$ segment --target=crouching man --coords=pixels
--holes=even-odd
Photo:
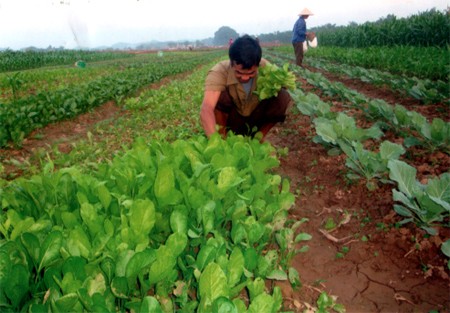
[[[285,120],[287,111],[292,104],[292,100],[286,89],[282,88],[276,96],[260,101],[258,97],[254,92],[257,88],[258,68],[266,65],[268,61],[262,58],[262,50],[257,40],[247,35],[245,35],[236,39],[229,48],[229,60],[219,62],[209,71],[206,78],[204,96],[201,108],[200,117],[202,126],[208,138],[218,130],[224,138],[228,131],[241,135],[254,137],[256,133],[261,132],[263,142],[267,134],[274,125]]]

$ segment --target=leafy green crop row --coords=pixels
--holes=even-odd
[[[134,56],[130,53],[118,52],[104,52],[80,50],[65,50],[43,51],[35,51],[31,50],[27,51],[20,51],[6,50],[4,51],[0,51],[0,72],[7,72],[23,70],[48,66],[71,65],[80,60],[87,62],[116,59],[121,59]]]
[[[450,85],[442,80],[433,81],[426,79],[422,80],[415,77],[410,77],[395,75],[388,72],[372,69],[368,69],[358,66],[352,66],[344,64],[337,64],[320,59],[314,58],[307,61],[314,67],[329,72],[343,74],[351,78],[355,78],[367,83],[379,86],[388,86],[393,90],[398,92],[402,95],[408,95],[420,100],[425,104],[434,103],[438,103],[447,101],[450,106]]]
[[[163,141],[172,141],[176,139],[186,139],[203,132],[198,119],[199,104],[202,102],[204,77],[209,69],[217,60],[205,64],[186,76],[173,77],[169,82],[156,88],[144,88],[121,102],[115,107],[123,107],[127,114],[116,114],[111,128],[111,119],[97,123],[85,134],[70,136],[61,139],[50,148],[38,148],[25,159],[19,159],[7,154],[0,156],[0,164],[9,169],[2,172],[2,166],[0,166],[0,178],[11,180],[18,175],[22,177],[29,177],[41,171],[42,166],[50,156],[56,167],[83,166],[87,171],[96,169],[99,162],[108,161],[115,155],[132,143],[134,138],[141,137],[148,141],[158,140]],[[45,137],[45,131],[36,130],[36,138]],[[61,145],[67,145],[67,150],[60,150]]]
[[[450,123],[446,122],[440,118],[435,118],[430,122],[422,115],[414,111],[410,111],[398,104],[393,106],[380,99],[372,99],[365,96],[354,90],[348,88],[343,84],[339,82],[332,82],[327,79],[320,73],[315,73],[305,69],[300,70],[296,68],[294,72],[301,71],[300,75],[304,77],[308,83],[321,89],[324,94],[331,97],[338,97],[343,101],[361,110],[369,119],[374,120],[379,128],[385,129],[389,128],[393,130],[397,133],[403,133],[406,147],[417,146],[421,146],[432,152],[438,149],[448,154],[450,141]],[[317,107],[319,113],[333,116],[328,105],[322,102],[320,98],[314,95],[303,96],[301,91],[295,91],[296,97],[302,99],[303,106],[302,111],[311,114],[316,114]]]
[[[57,90],[53,92],[42,92],[24,99],[17,99],[12,103],[4,104],[0,103],[0,147],[4,146],[11,140],[18,146],[26,136],[35,129],[57,121],[74,117],[110,100],[120,102],[123,98],[141,87],[155,82],[166,76],[188,71],[204,61],[208,57],[212,59],[217,57],[217,51],[207,55],[203,53],[199,55],[193,54],[190,59],[183,62],[174,63],[169,61],[161,62],[152,62],[148,64],[137,64],[120,72],[114,72],[107,76],[89,82],[85,84],[80,84]]]
[[[88,82],[97,78],[108,75],[114,67],[110,65],[102,67],[90,65],[86,68],[68,67],[62,67],[44,68],[37,70],[30,70],[5,73],[0,73],[0,101],[4,103],[12,102],[20,98],[25,98],[33,94],[44,92],[51,92],[58,89],[66,88],[69,86]],[[120,64],[117,60],[116,64]]]
[[[0,307],[2,312],[28,311],[65,312],[69,311],[106,312],[144,311],[151,312],[248,312],[269,313],[282,311],[281,290],[277,286],[270,292],[266,291],[265,279],[277,279],[288,280],[295,286],[299,284],[298,272],[289,266],[290,260],[295,254],[307,250],[296,248],[296,243],[311,239],[309,235],[299,231],[304,219],[291,224],[286,216],[295,199],[289,191],[289,183],[268,171],[278,165],[272,146],[238,136],[230,136],[225,142],[217,135],[208,140],[204,136],[170,143],[136,141],[134,147],[108,164],[102,164],[97,171],[85,174],[73,167],[54,172],[51,162],[43,174],[27,179],[18,179],[0,189],[0,200],[3,212],[0,222],[0,285],[9,287],[0,289]]]
[[[155,66],[159,64],[164,67],[168,64],[188,62],[189,63],[198,58],[198,54],[193,52],[187,53],[181,52],[165,53],[162,57],[152,53],[146,54],[138,54],[134,56],[123,59],[105,60],[88,63],[85,68],[80,68],[72,66],[58,66],[41,68],[32,70],[4,73],[0,73],[0,102],[9,103],[20,98],[25,98],[31,95],[46,92],[46,93],[76,85],[85,84],[91,81],[118,73],[133,70],[141,69],[150,65]]]
[[[367,98],[356,91],[347,89],[344,85],[338,84],[335,86],[324,78],[321,74],[314,74],[307,79],[313,85],[318,86],[327,94],[331,96],[339,95],[344,100],[363,111],[369,119],[373,120],[382,128],[390,128],[398,133],[402,133],[405,138],[405,145],[409,147],[417,145],[422,146],[431,152],[437,150],[441,150],[447,153],[449,152],[450,136],[450,123],[446,122],[440,118],[435,118],[429,123],[425,117],[419,113],[414,111],[410,111],[401,105],[391,105],[383,100]],[[314,78],[319,80],[314,81]]]
[[[395,206],[395,211],[406,218],[403,223],[414,221],[418,226],[423,228],[431,234],[435,234],[434,225],[441,225],[450,215],[450,191],[448,187],[450,176],[446,173],[429,181],[427,186],[415,181],[415,169],[399,159],[401,155],[405,153],[403,146],[384,140],[379,146],[379,151],[366,150],[362,143],[368,139],[380,139],[383,134],[377,123],[366,129],[357,127],[355,119],[342,112],[338,113],[331,111],[330,105],[322,101],[314,94],[304,94],[299,88],[291,95],[302,113],[311,117],[314,124],[317,135],[314,140],[324,145],[330,149],[330,153],[344,152],[347,156],[346,165],[352,171],[346,175],[351,179],[358,179],[362,178],[366,180],[366,185],[369,190],[376,190],[378,182],[385,183],[396,182],[400,191],[394,191],[394,200],[403,203]],[[443,148],[448,148],[448,140],[450,133],[450,128],[447,122],[439,128],[431,124],[430,137],[433,133],[433,138],[440,139],[444,136],[446,144]]]
[[[355,48],[345,47],[326,47],[320,46],[314,49],[309,49],[305,56],[305,62],[307,63],[309,58],[320,58],[329,60],[333,62],[356,66],[360,66],[369,69],[376,69],[382,71],[386,71],[396,75],[401,75],[409,77],[416,77],[422,79],[429,79],[433,81],[440,80],[448,83],[450,75],[450,67],[449,48],[431,47],[413,47],[401,46],[379,47]],[[271,48],[271,50],[283,52],[284,54],[289,53],[293,58],[292,46],[279,46],[281,47]]]

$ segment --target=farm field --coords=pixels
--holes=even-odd
[[[94,250],[105,237],[99,237],[90,244],[73,239],[101,232],[86,212],[94,209],[87,205],[80,214],[86,228],[78,227],[76,214],[60,218],[54,211],[49,219],[58,227],[52,233],[69,229],[64,238],[75,245],[60,257],[56,251],[46,259],[39,254],[28,257],[39,263],[27,274],[15,267],[16,271],[42,282],[27,288],[35,291],[35,309],[42,309],[45,296],[52,310],[60,310],[69,303],[79,308],[108,307],[114,301],[117,310],[145,310],[137,295],[147,284],[159,286],[148,293],[146,308],[156,308],[155,298],[165,312],[184,306],[184,312],[193,312],[196,304],[206,313],[214,299],[240,295],[245,301],[214,303],[218,306],[250,307],[248,312],[312,312],[319,308],[323,312],[370,312],[444,312],[450,309],[448,252],[443,248],[450,238],[449,219],[449,95],[424,84],[425,76],[414,82],[424,85],[419,94],[405,77],[404,88],[358,78],[348,70],[328,69],[320,59],[307,54],[304,69],[294,67],[291,46],[264,50],[263,55],[279,66],[288,63],[297,80],[297,89],[291,92],[296,103],[285,122],[272,130],[265,144],[232,136],[226,142],[214,137],[209,144],[203,136],[198,117],[203,91],[203,78],[214,62],[227,57],[225,51],[205,51],[171,56],[169,51],[159,58],[161,67],[191,60],[191,65],[162,74],[154,79],[63,120],[30,128],[27,135],[14,136],[0,149],[2,217],[1,222],[1,262],[9,263],[8,253],[18,253],[13,262],[23,258],[18,251],[32,251],[26,219],[28,209],[34,218],[36,239],[44,241],[43,229],[48,230],[47,218],[40,220],[34,211],[41,201],[55,198],[66,205],[88,198],[96,206],[98,218],[102,218],[100,206],[109,207],[113,216],[115,199],[127,209],[128,193],[137,198],[150,187],[142,177],[152,177],[163,186],[177,171],[170,172],[166,159],[192,169],[186,172],[195,177],[206,176],[208,166],[202,163],[214,148],[221,149],[221,157],[211,157],[210,163],[222,170],[222,190],[198,181],[199,186],[206,185],[204,194],[211,193],[217,203],[205,202],[205,210],[221,210],[230,200],[241,204],[262,193],[249,184],[249,175],[255,175],[256,185],[266,186],[267,197],[251,204],[253,212],[240,229],[231,232],[220,228],[221,235],[202,234],[202,228],[211,227],[204,212],[202,227],[183,224],[170,215],[173,238],[159,247],[180,249],[178,262],[188,265],[180,271],[194,283],[200,274],[187,270],[195,264],[198,270],[213,276],[219,274],[234,282],[234,294],[213,288],[212,278],[205,276],[198,296],[187,292],[179,279],[167,286],[135,272],[134,279],[145,286],[136,291],[121,289],[124,280],[112,280],[110,293],[104,278],[97,278],[85,284],[73,272],[51,284],[41,271],[61,262],[58,257],[71,260],[61,271],[67,274],[72,266],[79,266],[80,256],[90,261],[90,268],[99,263],[106,267]],[[143,249],[144,239],[133,233],[131,228],[116,235],[140,256],[155,258],[161,269],[147,264],[152,274],[161,274],[161,280],[172,279],[171,273],[164,277],[163,261],[152,255],[170,228],[167,224],[153,230],[158,236],[152,239],[153,252]],[[189,181],[177,179],[164,190],[154,188],[155,203],[172,210],[180,217],[186,214],[177,198],[188,197],[182,187]],[[40,184],[57,189],[50,179],[59,179],[66,185],[67,176],[51,175],[65,170],[85,195],[79,196],[49,194],[47,198],[38,198]],[[236,244],[240,238],[263,256],[253,272],[266,278],[265,285],[233,267],[233,262],[251,268],[244,247]],[[269,226],[281,222],[275,218],[263,227],[274,231],[268,236],[250,232],[246,227],[261,227],[254,219],[265,220],[269,218],[260,212],[263,199],[280,219],[288,208],[285,225]],[[415,191],[419,185],[434,186],[438,191],[429,191],[433,198],[424,204],[408,193],[415,205],[403,203],[401,184]],[[7,311],[33,303],[26,294],[2,294],[0,303]],[[324,123],[331,125],[338,117],[341,125],[348,122],[350,133],[356,134],[361,129],[372,129],[359,137],[348,139],[325,128]],[[166,169],[166,176],[153,175],[145,171],[137,175],[133,166],[143,166],[145,153],[152,157],[148,165]],[[385,144],[398,154],[390,163],[376,154],[382,142],[387,141],[403,147]],[[95,295],[95,291],[108,294],[106,303],[82,302],[77,299]],[[214,252],[214,256],[190,264],[197,247]],[[128,58],[118,67],[111,61],[114,73],[139,66]],[[249,151],[255,154],[253,158],[234,160],[231,147],[240,148],[243,155]],[[129,186],[113,187],[112,176],[129,180]],[[96,198],[96,192],[87,192],[94,185],[105,194],[108,187],[110,196]],[[278,250],[278,262],[272,263],[267,256]],[[121,216],[122,224],[111,218],[111,225],[122,227],[127,217]],[[183,245],[184,236],[180,235],[188,227],[189,244]],[[218,247],[238,252],[224,256]],[[237,172],[230,170],[242,162],[245,166]],[[411,115],[416,124],[408,127],[407,120]],[[267,176],[257,171],[260,166],[268,171]],[[155,214],[170,219],[156,207]],[[186,259],[181,258],[183,248],[189,252]],[[131,258],[116,256],[123,264]],[[3,285],[8,274],[3,272],[0,281]],[[415,169],[414,175],[400,160]],[[433,208],[433,212],[424,212],[427,204]],[[395,120],[388,117],[391,112],[397,112]],[[200,303],[189,302],[200,295]],[[181,193],[171,193],[170,189],[178,189]],[[120,300],[111,301],[111,293]],[[380,168],[370,168],[378,161]],[[74,291],[71,286],[79,286],[80,290]],[[400,166],[399,175],[392,174]],[[393,73],[397,82],[400,73]],[[243,213],[236,210],[234,218]],[[141,224],[144,229],[155,227]],[[247,174],[246,167],[255,171]],[[28,93],[18,95],[26,99]],[[20,205],[27,207],[20,213]],[[136,257],[135,262],[146,263]]]

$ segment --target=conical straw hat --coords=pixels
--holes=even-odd
[[[309,9],[305,8],[298,14],[299,16],[306,15],[314,15]]]

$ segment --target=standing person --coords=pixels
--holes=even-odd
[[[257,88],[258,68],[267,65],[268,61],[262,58],[262,50],[258,42],[247,34],[236,39],[229,49],[229,59],[218,63],[208,72],[205,82],[205,91],[200,113],[200,120],[205,133],[209,137],[218,130],[224,138],[228,131],[247,136],[253,136],[258,132],[262,133],[262,142],[271,128],[277,123],[285,120],[287,110],[293,102],[286,89],[281,89],[276,96],[260,101],[258,97],[254,92]]]
[[[292,42],[296,59],[296,63],[298,66],[302,66],[303,58],[304,54],[303,45],[306,40],[308,33],[307,31],[306,20],[309,16],[313,14],[309,9],[305,8],[300,12],[299,17],[294,25],[293,29]]]

